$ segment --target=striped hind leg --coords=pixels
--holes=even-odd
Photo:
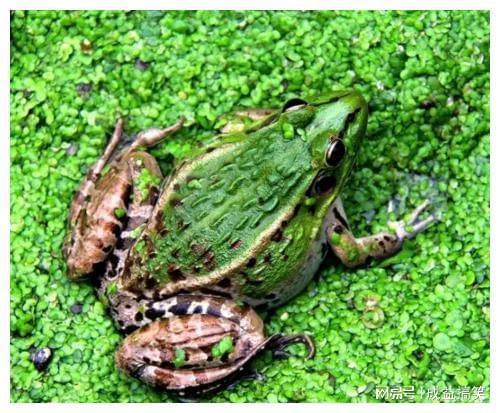
[[[146,152],[133,152],[124,159],[114,160],[110,169],[98,180],[75,221],[68,236],[64,251],[67,260],[70,278],[77,279],[93,277],[100,278],[104,275],[108,278],[110,274],[115,275],[120,272],[129,249],[136,236],[134,232],[149,219],[153,207],[156,201],[162,179],[162,175],[155,159]]]
[[[314,347],[309,338],[302,334],[287,336],[279,334],[268,337],[264,336],[262,320],[252,308],[246,305],[240,305],[229,299],[210,295],[183,294],[143,306],[140,317],[134,316],[143,325],[124,340],[116,354],[116,360],[119,368],[127,373],[161,389],[175,391],[182,395],[199,395],[217,390],[230,384],[243,372],[251,360],[265,349],[282,351],[287,345],[299,342],[308,345],[310,357],[314,354]]]
[[[176,123],[167,127],[163,128],[150,128],[143,131],[139,132],[134,140],[129,147],[124,150],[119,156],[122,158],[135,151],[137,151],[141,148],[147,148],[155,145],[159,143],[164,139],[169,136],[181,129],[185,121],[185,117],[181,116]]]
[[[109,161],[111,156],[117,147],[123,134],[123,128],[124,122],[122,118],[118,118],[114,131],[102,155],[89,170],[85,178],[73,198],[71,205],[69,218],[70,228],[75,225],[82,209],[85,205],[94,188],[97,181],[101,175],[103,169]]]
[[[67,260],[70,278],[75,279],[92,276],[102,276],[108,267],[105,261],[120,240],[124,229],[132,231],[148,219],[159,191],[162,175],[155,159],[145,152],[138,151],[138,147],[152,145],[181,128],[182,119],[173,126],[162,129],[152,129],[139,133],[134,142],[115,154],[123,131],[123,121],[119,119],[113,135],[102,156],[90,170],[75,197],[70,210],[69,231],[64,243],[63,252]],[[104,174],[105,166],[109,168]]]

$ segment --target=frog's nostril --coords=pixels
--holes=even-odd
[[[358,107],[352,111],[346,116],[343,127],[338,136],[342,138],[347,135],[354,133],[358,133],[359,129],[364,127],[364,122],[366,122],[366,116],[364,112],[362,107]]]
[[[353,122],[356,118],[356,116],[361,110],[361,108],[359,106],[358,108],[353,111],[354,112],[349,113],[347,117],[347,121],[346,121],[348,124]]]
[[[349,126],[350,125],[356,122],[358,113],[360,113],[361,109],[359,106],[358,108],[351,112],[347,115],[344,127],[344,129],[347,129]]]

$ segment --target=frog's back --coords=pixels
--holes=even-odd
[[[154,291],[168,294],[214,285],[225,278],[229,278],[250,262],[253,258],[280,229],[281,225],[290,218],[314,177],[310,155],[305,142],[301,139],[284,139],[275,125],[264,129],[236,142],[222,145],[183,164],[167,181],[147,227],[130,253],[128,270],[122,280],[126,288],[138,291]]]

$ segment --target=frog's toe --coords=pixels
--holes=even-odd
[[[389,225],[396,233],[397,238],[401,241],[405,239],[411,239],[424,230],[436,221],[436,216],[432,214],[427,217],[423,219],[419,219],[421,214],[431,205],[430,200],[426,200],[413,210],[407,222],[403,220],[394,222],[390,222]]]
[[[431,205],[430,201],[427,198],[426,200],[413,210],[412,214],[411,214],[409,223],[411,224],[415,223],[418,219],[419,215]]]
[[[241,372],[234,380],[234,381],[227,386],[227,390],[231,390],[235,388],[240,382],[245,381],[257,381],[261,382],[265,380],[266,376],[251,367],[248,367],[241,371]]]
[[[287,358],[291,355],[284,349],[292,344],[301,343],[305,345],[308,351],[306,359],[310,359],[314,357],[315,353],[315,346],[312,340],[308,335],[304,334],[284,335],[279,333],[270,338],[268,343],[267,348],[271,349],[272,353],[275,358]]]

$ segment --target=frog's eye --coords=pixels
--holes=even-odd
[[[326,152],[326,162],[329,166],[333,167],[337,167],[341,162],[346,152],[345,144],[342,140],[337,138],[332,141],[329,145]]]
[[[283,107],[283,112],[288,112],[296,110],[301,108],[309,104],[305,101],[299,98],[293,98],[289,100],[288,100]]]
[[[335,187],[336,183],[336,179],[334,175],[329,174],[325,172],[320,172],[316,178],[313,185],[313,189],[315,194],[319,195],[323,195],[331,191]]]

